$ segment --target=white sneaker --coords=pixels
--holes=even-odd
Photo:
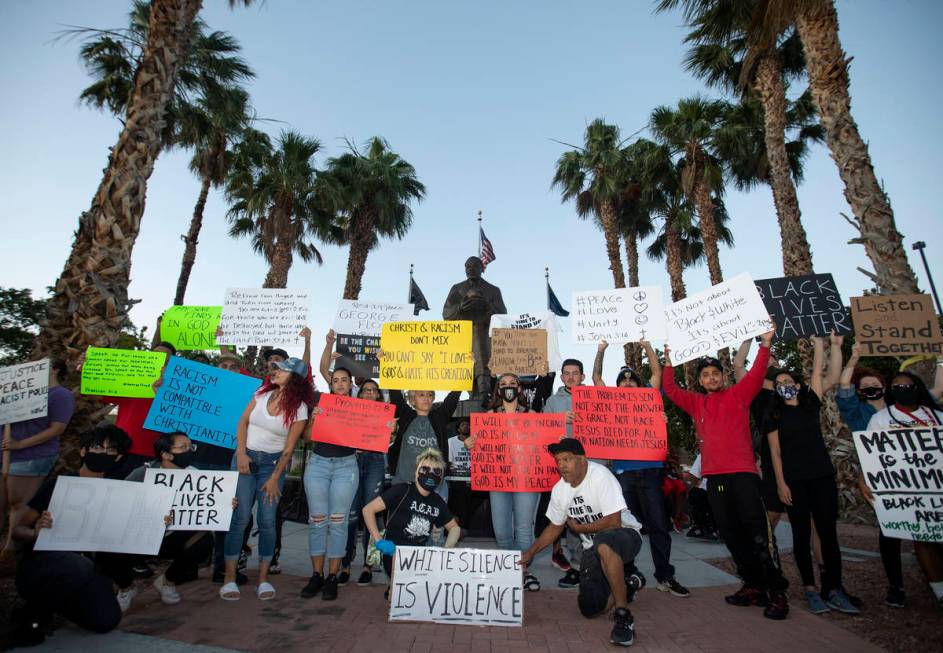
[[[171,605],[178,604],[181,600],[181,598],[175,587],[175,584],[169,582],[163,574],[154,581],[153,588],[159,592],[161,600],[164,604]]]
[[[120,589],[116,596],[116,598],[122,613],[126,612],[129,609],[134,598],[138,592],[136,585],[132,584],[128,589]]]

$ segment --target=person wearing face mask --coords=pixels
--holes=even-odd
[[[392,559],[396,546],[426,546],[433,528],[445,528],[448,533],[445,543],[446,548],[453,548],[460,538],[460,526],[450,511],[446,502],[434,491],[444,480],[445,462],[439,450],[430,448],[420,452],[415,461],[415,470],[413,483],[396,483],[380,496],[368,503],[362,510],[364,522],[377,550],[382,554],[382,563],[391,585],[392,579]],[[378,529],[376,514],[387,511],[385,532]],[[389,584],[384,597],[389,599]]]

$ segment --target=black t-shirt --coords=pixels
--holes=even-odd
[[[803,392],[803,397],[799,406],[781,405],[778,420],[770,414],[764,426],[764,433],[769,433],[778,429],[784,478],[787,482],[805,480],[833,476],[835,472],[821,433],[820,422],[821,403],[817,395],[811,391]]]
[[[435,491],[426,496],[422,496],[414,483],[402,483],[393,486],[381,495],[387,511],[387,521],[385,537],[396,545],[421,546],[427,542],[433,526],[441,528],[452,520],[453,516],[444,500]]]
[[[775,479],[772,463],[771,455],[764,425],[767,410],[776,391],[762,387],[750,405],[750,412],[755,429],[758,436],[754,441],[760,457],[762,470],[764,478],[770,477]]]

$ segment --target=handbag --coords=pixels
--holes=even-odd
[[[382,553],[376,549],[376,541],[370,536],[365,557],[367,567],[374,567],[380,564],[382,560]],[[392,520],[396,513],[402,505],[406,497],[410,493],[408,488],[402,499],[386,521],[387,524]],[[380,531],[381,539],[385,539],[386,527]]]

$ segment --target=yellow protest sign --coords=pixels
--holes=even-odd
[[[81,374],[81,393],[90,395],[144,398],[153,398],[155,394],[152,388],[153,382],[158,378],[167,359],[166,354],[158,352],[90,347],[87,351]]]
[[[179,351],[212,349],[217,347],[215,334],[220,322],[222,306],[173,306],[165,311],[161,319],[160,330],[161,340],[171,344]]]
[[[423,321],[419,322],[388,322],[383,324],[381,336],[380,386],[385,389],[416,390],[471,390],[473,386],[472,321]]]

